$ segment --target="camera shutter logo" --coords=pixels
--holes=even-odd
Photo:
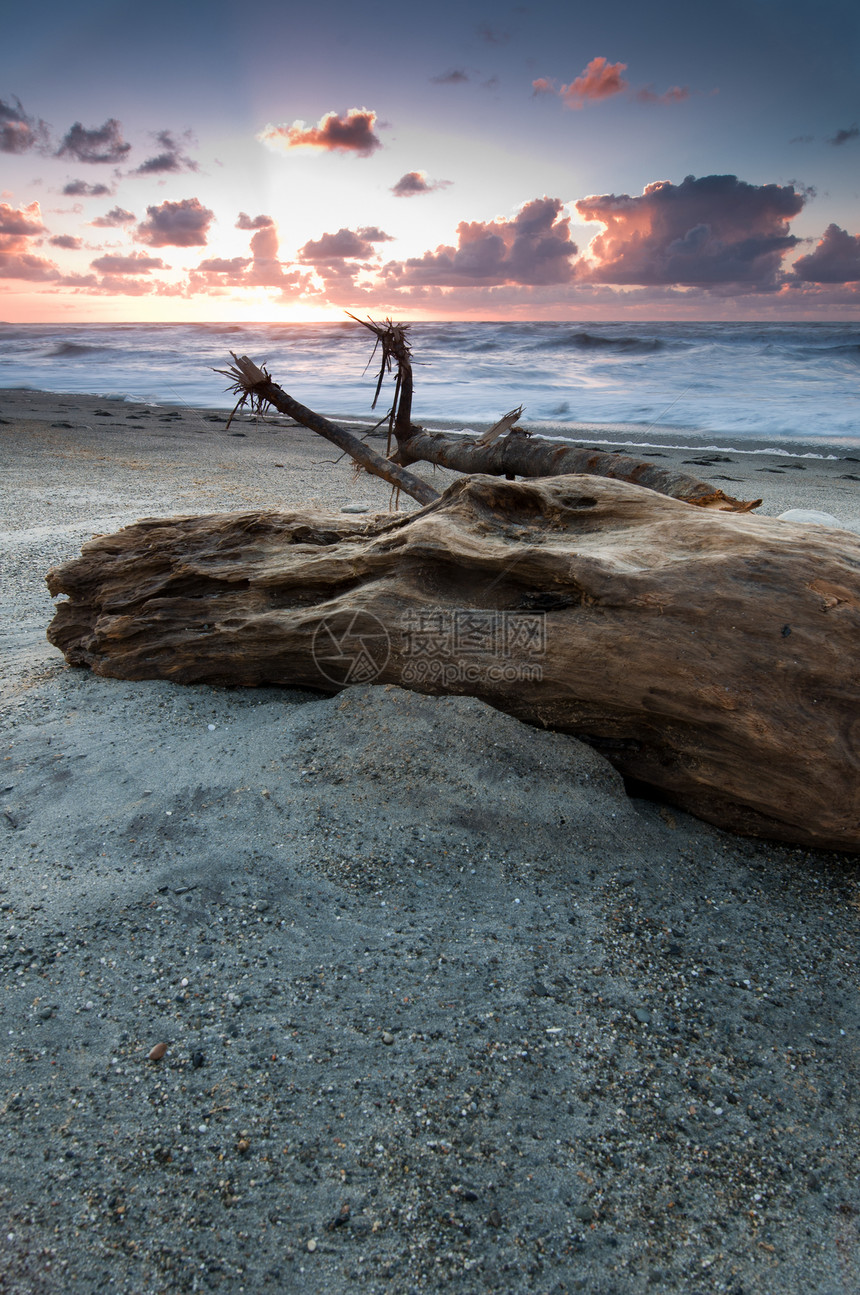
[[[384,624],[371,613],[359,610],[336,612],[324,618],[315,630],[312,646],[312,655],[317,668],[325,678],[339,687],[371,683],[380,675],[388,661],[390,652],[390,639]]]

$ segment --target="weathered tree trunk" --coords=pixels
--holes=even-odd
[[[425,692],[472,694],[523,720],[577,735],[596,745],[621,772],[663,791],[673,802],[721,826],[811,846],[860,851],[860,540],[848,533],[696,508],[628,483],[580,476],[511,483],[478,476],[457,482],[435,503],[408,517],[258,513],[148,520],[86,544],[82,557],[49,573],[50,592],[70,597],[58,606],[48,637],[71,662],[114,677],[244,685],[297,684],[332,691],[353,682],[390,682]]]

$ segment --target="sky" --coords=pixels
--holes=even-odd
[[[425,6],[330,0],[311,6],[286,0],[80,3],[44,0],[37,11],[9,7],[0,55],[0,319],[10,322],[340,320],[345,310],[406,320],[851,319],[860,303],[860,6],[840,0],[744,0],[716,5],[674,0],[501,4],[440,0]]]

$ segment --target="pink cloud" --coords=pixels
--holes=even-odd
[[[409,197],[434,192],[446,187],[450,187],[452,182],[446,180],[430,181],[424,171],[414,171],[404,174],[391,189],[392,195],[400,197]]]
[[[6,203],[0,203],[0,278],[19,279],[34,281],[45,281],[55,279],[59,270],[54,263],[34,255],[30,251],[31,240],[44,233],[45,228],[42,222],[39,202],[33,202],[25,208],[14,208]]]
[[[309,276],[296,270],[290,271],[278,258],[279,242],[277,229],[269,216],[259,216],[252,220],[246,213],[241,213],[236,227],[255,231],[250,241],[251,257],[209,258],[202,261],[189,277],[190,290],[218,294],[230,288],[279,287],[283,292],[304,290],[309,284]]]
[[[69,250],[76,250],[81,248],[82,244],[81,238],[68,235],[59,235],[52,237],[49,241],[50,245]]]
[[[154,269],[162,270],[168,268],[160,258],[152,258],[141,252],[133,252],[128,255],[106,255],[94,260],[90,263],[93,268],[105,274],[135,275],[148,274]]]
[[[605,230],[590,243],[591,267],[583,267],[583,275],[595,282],[622,284],[680,284],[714,287],[723,284],[744,284],[761,291],[775,287],[784,254],[799,242],[788,231],[788,221],[802,210],[805,198],[791,186],[751,185],[732,175],[696,177],[688,176],[678,187],[665,180],[650,184],[639,197],[610,194],[585,198],[574,204],[583,220],[603,222]]]
[[[559,92],[567,107],[574,109],[581,109],[587,101],[596,101],[611,97],[628,88],[628,82],[623,79],[621,74],[628,66],[624,63],[609,64],[605,57],[596,57],[590,61],[583,73],[568,85],[562,85]]]
[[[166,201],[158,206],[147,206],[147,220],[138,226],[137,235],[140,240],[152,246],[170,246],[185,247],[206,245],[209,228],[214,217],[214,212],[204,207],[196,197],[175,202]]]
[[[27,253],[20,253],[0,248],[0,278],[17,279],[27,280],[36,282],[53,280],[57,277],[58,269],[54,263]]]
[[[258,137],[265,143],[287,149],[298,148],[310,148],[325,151],[351,152],[363,157],[369,156],[383,145],[374,131],[377,119],[376,113],[365,108],[351,108],[343,117],[334,112],[324,115],[316,126],[308,126],[302,121],[296,121],[290,126],[267,126]]]
[[[278,257],[279,245],[279,240],[277,231],[273,224],[259,229],[251,238],[250,245],[252,256],[255,261],[264,260],[273,260]]]
[[[389,263],[383,268],[386,279],[392,287],[419,285],[454,286],[486,286],[506,284],[544,285],[569,283],[573,277],[572,259],[578,251],[570,236],[570,220],[562,215],[563,205],[559,199],[544,197],[526,203],[512,220],[501,219],[490,222],[460,222],[457,247],[442,245],[418,258]]]
[[[860,235],[852,236],[835,224],[831,223],[813,252],[797,259],[793,267],[795,273],[801,280],[822,284],[840,284],[860,281]]]
[[[6,238],[30,237],[45,232],[45,227],[42,221],[39,202],[35,201],[24,208],[12,208],[8,203],[0,203],[0,248],[4,245],[2,240]]]
[[[533,92],[534,96],[542,94],[554,94],[557,92],[555,83],[552,79],[546,78],[538,78],[532,82]]]

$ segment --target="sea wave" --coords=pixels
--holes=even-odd
[[[667,344],[664,340],[653,337],[619,336],[608,336],[582,331],[578,331],[563,336],[537,340],[535,344],[538,348],[546,346],[556,349],[574,349],[586,351],[604,350],[627,353],[636,352],[655,352],[664,350]],[[676,346],[685,345],[677,341]]]
[[[45,354],[50,357],[72,357],[78,355],[100,352],[111,349],[105,345],[95,344],[87,344],[71,342],[60,342]]]

